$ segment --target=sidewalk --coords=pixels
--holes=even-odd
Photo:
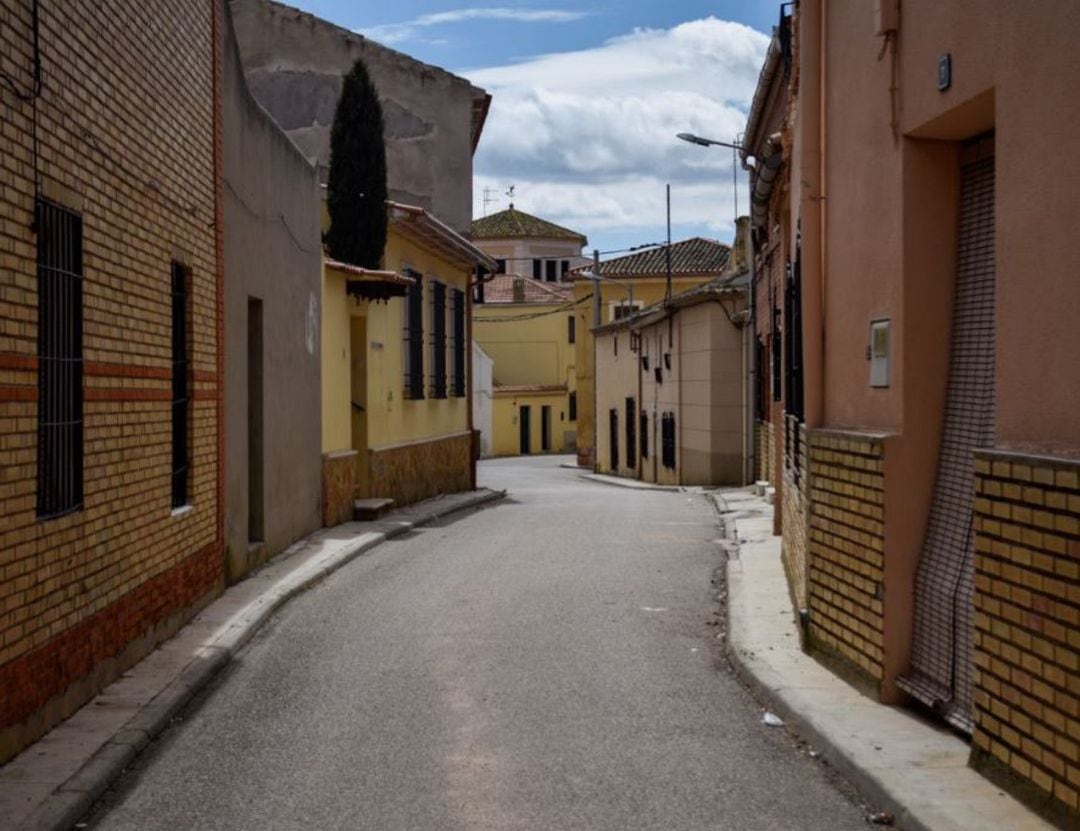
[[[952,733],[918,717],[914,712],[879,704],[855,690],[801,650],[780,555],[781,539],[772,535],[772,507],[748,489],[711,494],[724,520],[726,535],[738,543],[729,547],[733,555],[728,562],[728,653],[736,669],[766,707],[784,719],[838,771],[856,785],[876,810],[886,810],[895,817],[895,827],[911,831],[1051,831],[1050,825],[967,766],[970,746]]]
[[[478,507],[505,497],[505,491],[481,490],[437,497],[393,512],[375,522],[349,523],[317,532],[286,550],[254,575],[230,588],[180,631],[78,711],[0,769],[0,813],[4,827],[53,831],[71,828],[144,747],[165,728],[186,703],[216,675],[280,606],[352,559],[391,538],[455,512]]]

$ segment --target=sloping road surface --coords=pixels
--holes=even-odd
[[[483,463],[482,484],[511,490],[505,502],[389,542],[345,567],[281,611],[182,722],[170,730],[91,815],[90,827],[105,829],[539,829],[763,829],[865,829],[862,810],[832,783],[824,768],[799,750],[783,730],[762,725],[760,709],[720,662],[711,579],[720,561],[715,513],[702,495],[634,490],[587,482],[549,457]]]

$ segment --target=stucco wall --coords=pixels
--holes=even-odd
[[[635,467],[627,467],[626,416],[626,398],[635,399],[635,413],[640,413],[639,380],[640,354],[631,351],[630,333],[625,330],[600,333],[596,340],[597,350],[596,355],[597,379],[596,406],[598,414],[597,468],[598,472],[636,477],[641,460],[637,451],[640,445],[640,436],[635,448]],[[618,414],[618,466],[612,466],[611,447],[610,412],[613,408]],[[640,427],[635,424],[635,436]]]
[[[229,578],[236,579],[263,560],[320,526],[321,460],[319,363],[320,251],[317,174],[309,163],[248,92],[225,5],[225,27],[223,75],[224,177],[224,218],[226,282],[226,541]],[[261,549],[249,559],[249,358],[249,298],[259,299],[262,306],[262,413],[263,525]]]
[[[681,310],[675,315],[680,334],[681,437],[682,472],[679,483],[696,485],[743,484],[744,415],[743,344],[742,330],[731,324],[719,303],[708,302]]]
[[[483,100],[486,93],[460,78],[293,8],[260,0],[232,0],[232,6],[245,70],[253,93],[310,158],[316,158],[324,176],[329,163],[329,136],[343,75],[361,58],[382,99],[387,145],[388,186],[391,199],[428,209],[458,232],[469,233],[472,215],[472,141],[474,100]]]
[[[472,345],[472,365],[473,421],[474,428],[480,432],[480,453],[484,456],[491,455],[493,444],[493,359],[474,341]]]
[[[572,451],[574,444],[573,422],[568,421],[568,395],[563,392],[525,392],[519,393],[501,392],[496,387],[493,402],[492,425],[493,439],[490,453],[496,456],[518,455],[521,449],[520,418],[521,406],[530,407],[530,427],[529,454],[562,453]],[[541,433],[542,419],[542,409],[550,406],[550,446],[548,450],[543,450]]]
[[[557,300],[551,303],[514,303],[478,304],[473,307],[474,338],[494,360],[494,379],[501,385],[544,385],[565,384],[574,389],[575,345],[569,342],[569,320],[574,310],[559,311],[565,302]],[[514,316],[534,316],[512,321],[506,319]],[[575,341],[578,330],[575,322]]]

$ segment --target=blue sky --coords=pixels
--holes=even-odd
[[[467,77],[493,94],[492,110],[475,158],[474,216],[484,213],[484,188],[497,200],[487,205],[488,213],[507,207],[506,188],[515,185],[514,205],[587,234],[592,245],[607,250],[664,239],[664,184],[672,184],[673,240],[698,235],[730,240],[733,213],[731,151],[693,146],[673,138],[681,130],[730,141],[741,130],[770,32],[779,15],[779,3],[762,0],[597,0],[590,2],[520,0],[359,3],[342,0],[292,0],[295,5],[415,57]],[[739,213],[747,211],[745,178],[739,174]]]

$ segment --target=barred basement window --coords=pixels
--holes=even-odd
[[[464,292],[454,288],[451,293],[452,325],[452,373],[451,394],[456,397],[464,397],[466,393],[466,357],[467,339],[465,323],[466,305]]]
[[[188,270],[179,263],[173,261],[171,279],[172,311],[172,508],[178,508],[188,503],[189,461],[189,436],[190,420],[188,379],[189,375],[188,322]]]
[[[404,398],[418,400],[424,398],[423,375],[423,278],[421,274],[406,268],[407,275],[414,281],[409,287],[405,298],[404,325]]]
[[[82,292],[83,269],[81,216],[50,201],[39,199],[36,205],[38,299],[38,383],[37,516],[43,520],[80,509],[83,502],[83,399]]]
[[[431,289],[431,332],[430,343],[432,356],[431,377],[431,396],[438,399],[447,398],[446,322],[446,285],[433,279],[430,283]]]

